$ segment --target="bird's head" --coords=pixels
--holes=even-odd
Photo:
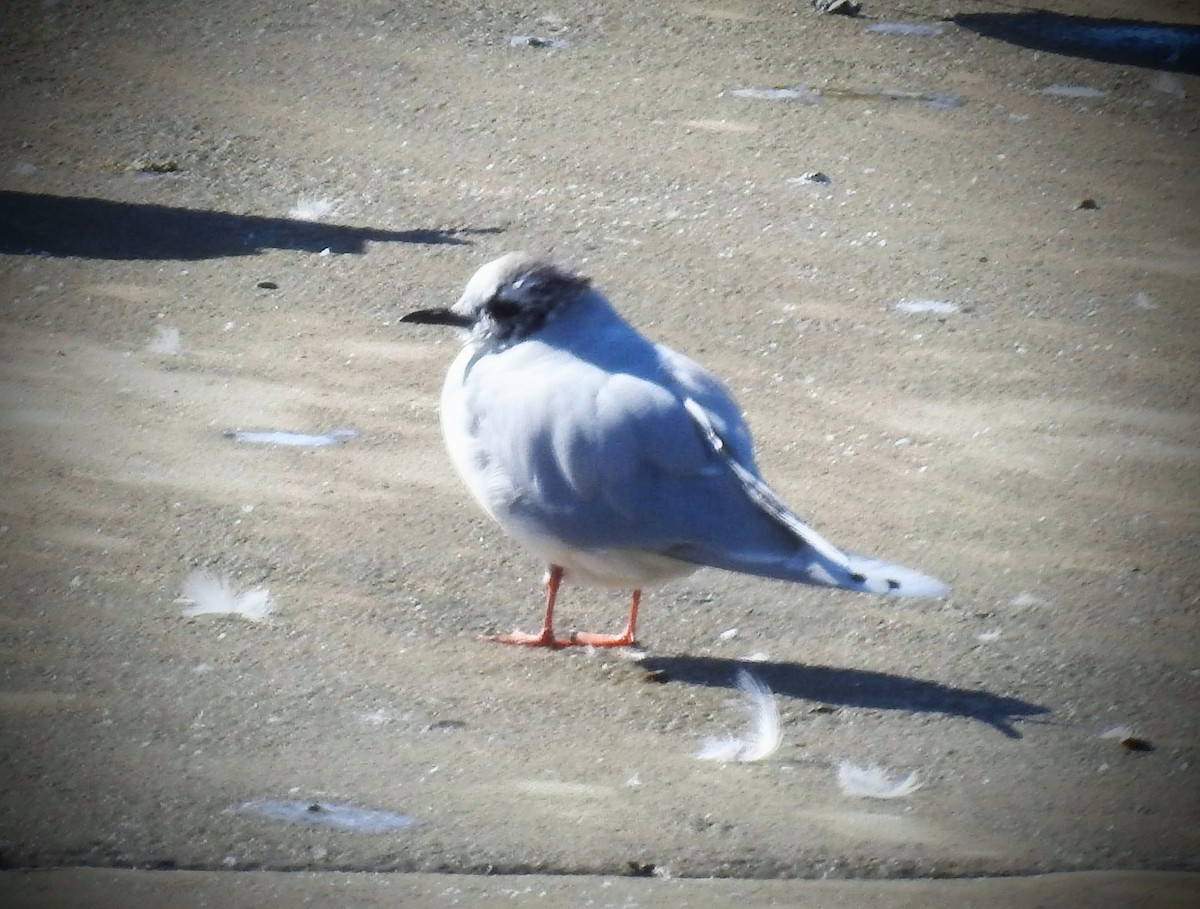
[[[521,252],[511,252],[480,267],[469,281],[461,297],[452,307],[416,311],[403,316],[401,322],[447,325],[467,331],[473,342],[499,346],[508,346],[532,335],[570,304],[589,284],[588,279],[553,261]]]

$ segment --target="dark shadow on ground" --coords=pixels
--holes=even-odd
[[[498,228],[386,230],[157,205],[9,191],[0,191],[0,253],[123,260],[192,260],[256,254],[268,248],[321,252],[324,248],[339,254],[364,252],[368,241],[428,244],[466,244],[466,235],[498,232]]]
[[[1049,713],[1049,708],[1017,698],[996,695],[982,690],[957,688],[940,683],[874,671],[769,661],[748,663],[736,659],[682,656],[650,656],[638,664],[649,671],[663,670],[669,679],[691,684],[732,688],[739,670],[748,670],[767,684],[775,693],[830,705],[956,715],[984,722],[1011,738],[1021,738],[1020,733],[1012,725],[1014,721]]]
[[[1147,21],[1062,15],[1038,9],[1031,9],[1017,13],[973,13],[953,16],[950,21],[979,34],[1033,49],[1107,62],[1194,74],[1200,73],[1200,27]]]

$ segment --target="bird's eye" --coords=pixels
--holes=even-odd
[[[512,319],[520,313],[522,307],[518,303],[497,297],[494,297],[486,303],[484,308],[487,315],[494,320],[501,321]]]

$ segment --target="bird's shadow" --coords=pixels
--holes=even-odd
[[[369,241],[459,245],[468,243],[467,235],[499,232],[499,228],[419,229],[397,230],[352,226],[161,205],[0,190],[0,253],[120,260],[195,260],[256,254],[270,248],[343,254],[364,252]]]
[[[1012,724],[1017,721],[1049,713],[1049,708],[1019,698],[997,695],[983,690],[958,688],[941,683],[875,671],[771,661],[749,663],[730,659],[681,655],[648,657],[639,664],[649,671],[663,671],[669,679],[691,684],[719,687],[732,687],[739,670],[749,670],[777,694],[832,705],[943,714],[965,717],[983,722],[1010,738],[1022,738]]]
[[[992,12],[959,14],[950,18],[955,24],[984,36],[1033,49],[1113,63],[1195,74],[1200,72],[1200,27],[1160,22],[1065,15],[1038,9],[1026,9],[1019,12]]]

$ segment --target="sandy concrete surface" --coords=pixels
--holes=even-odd
[[[518,886],[469,874],[554,874],[537,886],[689,887],[681,878],[903,878],[1084,871],[1200,871],[1200,418],[1197,414],[1200,114],[1195,3],[1050,2],[1057,25],[1096,26],[1080,16],[1141,18],[1154,41],[1043,46],[1003,2],[867,3],[866,17],[821,16],[797,2],[554,3],[27,2],[8,4],[0,28],[0,863],[9,869],[78,866],[206,870],[458,872],[450,879],[282,877],[247,886],[413,888]],[[542,569],[476,510],[441,450],[436,396],[457,342],[398,320],[406,311],[450,303],[479,264],[513,248],[552,252],[589,274],[636,326],[711,366],[742,402],[771,485],[834,541],[926,570],[954,586],[947,601],[903,604],[704,571],[647,594],[639,634],[649,656],[520,650],[481,642],[480,634],[536,625]],[[785,741],[767,762],[729,765],[696,760],[701,743],[745,722],[733,679],[747,665],[775,691]],[[266,621],[182,614],[184,579],[200,568],[271,596],[278,611]],[[841,760],[919,775],[921,788],[895,801],[850,797],[835,780]],[[621,594],[565,588],[562,628],[617,629],[626,608]],[[179,886],[73,871],[16,879],[25,899],[104,879],[121,888]],[[325,448],[239,442],[235,430],[322,433],[354,430]],[[333,826],[341,806],[395,812],[413,823],[384,833]],[[985,902],[1000,888],[1077,886],[1048,878],[972,883]],[[292,821],[236,810],[262,798],[301,805]],[[714,891],[768,900],[776,883]]]
[[[167,906],[183,909],[218,906],[224,909],[256,909],[263,906],[309,905],[438,909],[454,906],[502,905],[511,907],[580,906],[617,909],[668,907],[711,909],[735,905],[747,909],[784,906],[841,909],[870,906],[880,909],[1008,909],[1013,906],[1086,907],[1090,909],[1123,909],[1131,904],[1162,909],[1191,909],[1195,904],[1196,875],[1165,872],[1080,872],[1029,877],[958,880],[861,881],[765,880],[665,880],[594,876],[472,876],[422,873],[402,874],[316,872],[281,873],[157,872],[80,868],[0,874],[10,909],[60,909],[79,905],[100,909],[156,909]]]

